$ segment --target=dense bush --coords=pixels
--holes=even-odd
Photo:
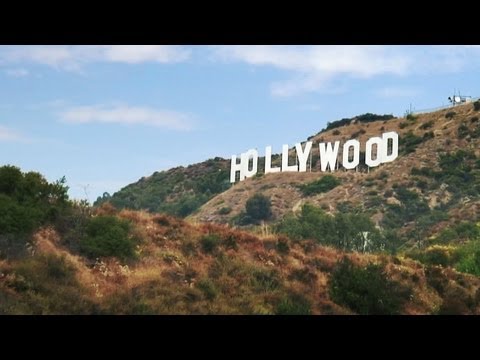
[[[327,126],[325,130],[329,130],[337,128],[348,125],[349,124],[354,120],[360,123],[367,123],[377,121],[387,121],[396,118],[392,115],[380,115],[369,113],[365,113],[367,114],[360,115],[353,118],[344,118],[340,120],[327,123]]]
[[[445,229],[441,231],[439,235],[436,237],[435,242],[443,244],[453,243],[451,242],[459,243],[465,241],[480,239],[480,226],[473,222],[461,222],[461,223]]]
[[[309,183],[300,185],[299,188],[304,196],[310,196],[321,193],[327,192],[340,185],[341,181],[336,177],[332,175],[325,175],[318,180]]]
[[[464,138],[468,135],[469,135],[469,129],[465,123],[461,123],[463,124],[460,124],[457,131],[458,137],[459,139],[463,139]]]
[[[306,298],[299,294],[291,294],[282,298],[278,304],[276,308],[275,315],[311,315],[311,304]]]
[[[217,248],[220,243],[220,239],[218,235],[214,234],[210,234],[203,236],[200,240],[201,247],[204,252],[207,253],[213,253]]]
[[[379,250],[383,249],[385,245],[383,238],[369,217],[365,214],[345,213],[338,213],[334,216],[328,215],[320,208],[307,204],[302,207],[301,215],[297,216],[287,216],[278,224],[276,230],[280,233],[285,234],[291,238],[297,240],[313,239],[324,245],[330,245],[341,249],[365,252]]]
[[[456,112],[452,111],[450,111],[445,114],[445,118],[450,119],[452,119],[456,114]]]
[[[409,295],[409,289],[401,289],[397,283],[388,279],[381,265],[369,264],[366,268],[361,268],[354,265],[348,258],[344,258],[339,263],[332,274],[329,284],[329,292],[332,300],[338,304],[346,306],[358,314],[367,315],[385,315],[398,314],[401,309],[402,303]]]
[[[269,220],[272,216],[271,203],[270,199],[266,196],[261,194],[256,194],[248,199],[245,206],[246,214],[249,218],[252,223],[256,223],[263,220]]]
[[[407,223],[417,220],[421,216],[430,214],[430,209],[427,203],[420,195],[413,191],[408,190],[405,186],[400,186],[395,189],[395,196],[402,204],[387,204],[385,213],[382,222],[385,227],[392,229],[401,227]]]
[[[452,265],[456,258],[455,250],[453,247],[443,246],[434,245],[422,251],[418,250],[407,252],[407,255],[412,258],[421,262],[426,265],[432,266],[441,266],[446,267]]]
[[[458,260],[454,267],[459,271],[471,274],[476,276],[480,276],[480,240],[476,240],[468,243],[457,250]]]
[[[425,139],[421,137],[414,135],[413,132],[409,131],[401,137],[400,138],[399,143],[400,153],[405,155],[411,153],[415,151],[417,146],[422,143]]]
[[[418,119],[417,118],[414,114],[410,113],[409,113],[406,115],[406,119],[412,122],[414,122]]]
[[[223,207],[219,209],[218,212],[219,215],[226,215],[230,213],[231,213],[232,209],[231,207]]]
[[[100,257],[116,257],[122,260],[127,260],[135,257],[135,250],[138,240],[130,235],[131,226],[129,222],[125,220],[119,219],[113,216],[98,216],[89,220],[86,226],[85,235],[80,241],[80,251],[88,257],[94,259]]]
[[[474,105],[474,110],[476,111],[480,111],[480,100],[479,102],[478,100],[474,102],[473,107]]]
[[[420,126],[420,129],[425,130],[431,128],[433,126],[434,122],[433,120],[430,120],[424,123]]]
[[[31,233],[40,226],[54,223],[59,217],[70,205],[67,194],[68,189],[65,185],[65,177],[54,183],[49,183],[41,174],[34,172],[22,173],[19,168],[12,166],[2,166],[0,170],[0,256],[6,257],[13,256],[20,252],[28,240]]]

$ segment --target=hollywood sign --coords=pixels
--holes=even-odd
[[[370,167],[375,167],[381,164],[394,161],[398,156],[398,134],[394,132],[383,133],[381,137],[373,137],[367,140],[365,144],[365,164]],[[283,145],[282,152],[282,163],[281,167],[272,167],[272,147],[268,145],[265,149],[265,174],[283,172],[306,172],[308,159],[311,158],[312,142],[308,141],[303,149],[301,142],[295,145],[296,155],[296,165],[289,165],[289,148],[288,144]],[[232,156],[231,164],[230,183],[236,182],[237,172],[241,176],[238,178],[242,181],[257,174],[258,168],[258,151],[255,149],[251,149],[246,152],[242,153],[238,163],[236,154]],[[333,143],[319,143],[320,168],[323,173],[329,169],[333,172],[337,167],[338,156],[340,145],[340,140]],[[357,139],[351,139],[344,143],[342,149],[342,166],[346,169],[354,169],[359,165],[361,144]]]

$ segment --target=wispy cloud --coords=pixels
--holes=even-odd
[[[401,75],[406,73],[411,63],[411,59],[404,54],[395,52],[390,47],[376,46],[223,46],[213,48],[217,59],[225,61],[241,61],[253,65],[272,66],[279,69],[292,72],[294,76],[290,80],[272,84],[271,91],[273,95],[282,96],[288,96],[310,91],[325,90],[334,78],[340,75],[347,75],[359,78],[366,78],[383,74],[390,74]]]
[[[15,131],[11,129],[4,126],[0,125],[0,142],[28,142],[28,139],[22,135]]]
[[[472,46],[304,46],[215,46],[212,50],[213,54],[212,58],[217,61],[234,62],[242,62],[256,66],[268,66],[291,73],[289,79],[272,83],[270,89],[273,96],[290,96],[302,93],[316,91],[329,92],[331,88],[336,86],[338,80],[351,78],[364,79],[382,75],[399,76],[445,72],[453,72],[464,70],[467,65],[478,66],[478,60],[480,56],[480,48]]]
[[[390,87],[385,87],[375,91],[375,93],[378,97],[385,98],[390,98],[409,97],[413,97],[417,96],[421,94],[421,90],[417,88],[409,87],[400,87],[392,86]]]
[[[21,68],[14,68],[10,69],[6,69],[5,72],[5,73],[7,76],[20,78],[21,77],[26,77],[29,75],[29,71],[27,69]]]
[[[65,45],[47,46],[33,45],[31,46],[0,46],[0,64],[23,63],[41,64],[53,67],[60,70],[77,71],[81,69],[83,64],[95,62],[113,62],[135,64],[149,62],[166,63],[179,62],[188,59],[190,55],[190,50],[182,46],[160,45],[82,45],[67,46]]]
[[[63,122],[80,124],[93,123],[103,123],[132,125],[145,125],[183,131],[192,129],[191,116],[187,114],[175,111],[134,106],[124,105],[96,105],[92,106],[82,106],[70,108],[60,113],[60,118]]]

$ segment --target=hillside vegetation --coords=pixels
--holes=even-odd
[[[111,196],[106,193],[95,202],[97,206],[103,203],[108,202],[119,208],[126,208],[140,210],[147,210],[151,212],[160,212],[184,217],[192,213],[214,196],[230,188],[230,162],[224,159],[217,158],[185,167],[178,167],[167,171],[157,172],[151,175],[125,187]]]
[[[4,221],[0,230],[1,245],[0,268],[0,314],[303,314],[480,314],[480,224],[462,223],[439,233],[428,248],[405,252],[393,256],[383,249],[384,239],[372,228],[373,224],[361,214],[355,216],[342,214],[332,217],[318,208],[307,206],[303,208],[300,222],[286,220],[282,225],[292,238],[280,234],[262,236],[231,228],[227,225],[201,224],[195,225],[171,216],[128,210],[118,210],[106,204],[94,210],[84,203],[56,199],[50,206],[61,206],[55,217],[46,218],[31,228],[12,227]],[[10,200],[17,206],[31,196]],[[377,235],[365,238],[365,229]],[[11,218],[12,225],[22,218]],[[356,251],[348,251],[353,245]],[[1,179],[4,168],[0,168]]]
[[[0,314],[480,314],[480,136],[479,107],[467,104],[442,111],[403,118],[365,116],[364,120],[341,121],[311,138],[318,156],[318,142],[358,138],[362,142],[385,131],[397,131],[400,135],[400,156],[395,161],[370,170],[364,166],[352,171],[320,172],[318,163],[313,166],[315,171],[304,173],[261,174],[232,186],[228,183],[229,161],[220,158],[155,174],[127,187],[110,197],[107,193],[92,208],[88,203],[68,200],[65,178],[51,184],[39,173],[25,173],[13,166],[0,166]]]

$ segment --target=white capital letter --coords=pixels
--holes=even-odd
[[[282,157],[282,172],[296,172],[299,170],[298,169],[297,165],[293,165],[289,166],[288,164],[289,156],[288,150],[289,152],[289,148],[287,144],[284,144],[283,146]]]
[[[266,149],[265,154],[265,174],[271,173],[275,173],[280,172],[281,168],[277,167],[272,168],[271,165],[272,148],[271,146],[267,146]]]
[[[321,171],[326,171],[328,165],[331,171],[335,171],[338,153],[340,141],[336,141],[333,148],[331,143],[320,143],[319,146],[321,166]]]
[[[384,152],[383,148],[383,144],[384,142],[382,138],[378,137],[372,137],[366,142],[366,146],[365,161],[366,165],[370,167],[374,167],[379,166],[382,162]],[[376,158],[374,161],[372,158],[372,153],[373,145],[375,144],[377,145]]]
[[[243,168],[243,164],[242,162],[243,156],[240,157],[240,162],[241,163],[237,164],[237,156],[232,154],[231,167],[230,183],[235,183],[236,179],[236,173],[240,171],[240,179],[238,180],[242,181],[244,178]]]
[[[343,149],[343,158],[342,165],[347,169],[353,169],[359,165],[360,145],[359,141],[357,140],[351,139],[353,140],[349,140],[344,144]],[[349,155],[350,147],[353,147],[353,158],[351,162],[349,162]]]
[[[299,171],[302,172],[306,172],[306,167],[308,159],[312,146],[312,141],[311,143],[310,141],[306,143],[305,149],[303,152],[301,143],[297,143],[296,146],[296,150],[299,163]]]
[[[257,150],[253,149],[249,149],[246,153],[242,154],[242,162],[244,166],[243,170],[246,178],[249,178],[253,176],[257,173],[258,167],[258,154]],[[250,159],[254,160],[253,161],[252,168],[250,171],[249,167],[250,163]]]
[[[382,135],[384,144],[383,145],[383,154],[382,161],[383,163],[390,162],[394,161],[398,156],[398,152],[399,138],[398,134],[395,132],[389,132]],[[392,141],[392,151],[390,155],[388,153],[388,142],[390,138]]]

